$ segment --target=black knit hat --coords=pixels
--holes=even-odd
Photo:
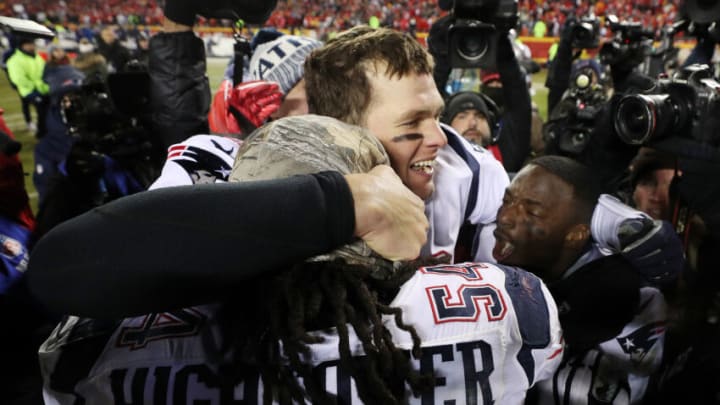
[[[468,91],[454,94],[447,100],[445,108],[441,118],[442,123],[450,124],[455,116],[461,112],[473,109],[477,110],[485,116],[488,121],[492,121],[494,120],[486,101],[479,93]]]
[[[629,168],[630,172],[630,181],[633,188],[637,185],[638,181],[649,172],[660,169],[676,169],[676,157],[669,153],[647,147],[642,147],[630,164]]]

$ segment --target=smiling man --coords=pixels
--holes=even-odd
[[[337,118],[345,122],[367,128],[378,138],[390,156],[391,165],[406,186],[421,198],[426,199],[433,193],[433,174],[439,149],[446,145],[448,140],[439,124],[439,117],[444,107],[444,102],[435,85],[432,75],[432,64],[430,56],[417,41],[401,33],[387,29],[374,29],[367,27],[358,27],[341,34],[322,48],[313,52],[306,62],[305,71],[309,108],[310,112]]]
[[[455,254],[458,244],[468,248],[454,260],[471,259],[472,240],[458,243],[461,227],[468,223],[470,239],[486,225],[493,222],[504,190],[509,181],[504,169],[486,150],[473,146],[452,128],[438,122],[445,105],[432,76],[433,68],[432,58],[424,47],[414,38],[404,33],[385,28],[375,29],[365,26],[359,26],[340,34],[321,48],[315,50],[305,61],[305,80],[310,112],[331,117],[369,129],[380,141],[390,157],[391,165],[406,186],[426,202],[426,214],[430,223],[428,243],[423,250],[422,255]],[[492,246],[492,234],[485,231],[482,246]],[[487,259],[491,256],[488,251],[476,257]]]

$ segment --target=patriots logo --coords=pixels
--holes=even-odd
[[[0,254],[10,257],[16,257],[23,253],[23,249],[21,243],[15,239],[8,237],[0,236],[0,243],[1,241],[0,250]]]
[[[616,338],[616,340],[624,352],[629,355],[632,362],[637,363],[641,362],[656,342],[665,332],[665,322],[655,322],[637,329],[628,335]]]
[[[168,151],[168,160],[171,160],[178,164],[189,174],[193,181],[193,184],[204,183],[214,183],[216,180],[227,181],[232,168],[230,164],[226,163],[221,157],[207,150],[197,147],[189,145],[179,144],[170,147]],[[212,141],[215,146],[221,151],[232,157],[233,150],[225,150],[217,143]]]

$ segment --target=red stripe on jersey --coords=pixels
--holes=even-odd
[[[550,360],[556,357],[564,351],[564,338],[561,338],[560,342],[562,346],[557,350],[550,356],[546,359],[549,360]]]

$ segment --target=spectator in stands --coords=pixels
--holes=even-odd
[[[88,38],[83,38],[79,41],[78,50],[78,54],[73,61],[73,66],[82,72],[85,76],[85,77],[103,81],[106,79],[108,72],[108,68],[107,61],[104,56],[97,52],[94,44]]]
[[[129,50],[122,45],[118,39],[116,31],[117,28],[113,25],[109,25],[102,28],[99,35],[96,39],[97,43],[97,50],[106,60],[108,64],[108,72],[114,72],[123,71],[131,56]]]

